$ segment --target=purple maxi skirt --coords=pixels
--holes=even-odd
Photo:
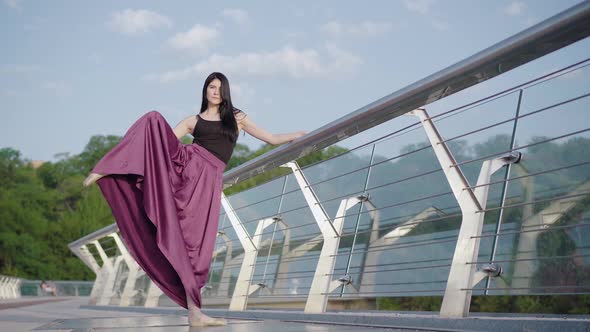
[[[168,296],[182,307],[187,308],[186,289],[197,306],[201,307],[200,290],[206,283],[218,228],[223,174],[226,164],[204,148],[196,144],[184,144],[178,140],[170,126],[158,111],[150,111],[137,120],[128,130],[120,142],[97,163],[91,172],[110,175],[100,178],[97,182],[112,212],[126,246],[132,256],[153,282]]]

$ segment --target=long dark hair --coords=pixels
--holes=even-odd
[[[229,82],[226,76],[219,72],[212,72],[206,79],[202,91],[202,103],[200,113],[203,113],[208,108],[207,91],[208,85],[215,79],[219,79],[221,83],[220,93],[221,95],[221,103],[219,107],[219,110],[221,122],[221,127],[222,133],[228,137],[232,142],[236,142],[238,137],[238,128],[234,113],[235,112],[239,111],[239,109],[235,108],[232,103],[231,98]]]

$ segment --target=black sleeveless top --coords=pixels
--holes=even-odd
[[[208,120],[204,119],[197,113],[197,121],[194,130],[192,134],[194,138],[193,142],[205,148],[227,165],[230,159],[236,144],[237,143],[231,141],[230,138],[223,134],[221,131],[222,122],[219,120]],[[237,120],[247,116],[243,111],[236,111],[234,114]]]

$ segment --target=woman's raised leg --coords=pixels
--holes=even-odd
[[[106,176],[106,174],[92,173],[90,173],[87,178],[83,181],[83,185],[86,187],[90,186],[92,184],[102,177]]]

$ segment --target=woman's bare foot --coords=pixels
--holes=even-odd
[[[189,326],[222,326],[227,324],[227,321],[223,318],[216,318],[210,317],[202,313],[200,309],[196,308],[191,308],[193,309],[189,309],[188,316],[188,320]]]
[[[90,173],[87,178],[83,181],[83,185],[86,187],[88,187],[99,179],[105,176],[107,174],[91,173]]]
[[[198,308],[191,298],[187,292],[188,320],[189,326],[219,326],[226,325],[227,321],[222,318],[213,318],[203,314],[199,307]]]

